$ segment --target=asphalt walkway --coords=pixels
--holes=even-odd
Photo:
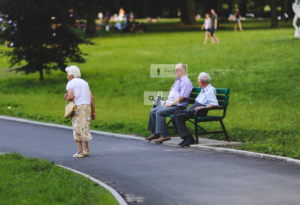
[[[124,139],[93,134],[94,139],[90,143],[91,156],[79,159],[71,157],[76,151],[76,146],[73,140],[72,131],[63,129],[47,127],[3,120],[0,120],[0,152],[7,152],[16,151],[26,156],[47,159],[87,174],[108,184],[120,193],[129,204],[166,205],[174,205],[178,204],[187,205],[216,205],[220,204],[225,205],[264,205],[268,204],[275,205],[300,205],[300,166],[280,161],[274,161],[240,155],[210,151],[205,151],[148,143],[144,141]]]

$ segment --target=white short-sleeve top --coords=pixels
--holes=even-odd
[[[206,18],[205,21],[205,29],[209,29],[211,27],[210,23],[211,25],[211,19],[210,18]]]
[[[67,92],[70,88],[73,92],[74,96],[74,101],[75,105],[90,104],[91,104],[91,96],[88,83],[84,80],[80,78],[74,78],[70,81],[69,81],[66,87]]]

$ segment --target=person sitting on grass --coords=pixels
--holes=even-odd
[[[146,138],[146,140],[150,141],[154,139],[156,143],[160,143],[167,140],[170,140],[170,137],[167,131],[167,126],[165,120],[168,114],[172,114],[177,111],[186,109],[193,86],[190,80],[186,75],[186,70],[187,68],[185,64],[181,63],[176,65],[175,72],[177,78],[171,89],[168,99],[174,99],[172,103],[167,102],[166,104],[160,105],[156,107],[151,109],[148,126],[148,130],[152,132],[152,135]]]
[[[198,77],[198,83],[200,88],[201,86],[201,91],[197,97],[194,104],[188,109],[186,110],[181,110],[174,113],[171,118],[173,126],[174,131],[179,131],[180,136],[183,140],[182,142],[178,144],[179,146],[183,147],[187,146],[188,148],[190,145],[195,143],[195,139],[189,131],[186,125],[186,121],[191,118],[194,118],[195,112],[200,109],[201,109],[199,116],[206,116],[208,112],[209,111],[205,108],[211,108],[215,106],[219,106],[216,96],[217,93],[215,88],[209,83],[211,79],[209,74],[205,72],[201,72]]]

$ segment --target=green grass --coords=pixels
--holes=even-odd
[[[9,153],[11,154],[0,155],[0,174],[1,178],[0,183],[0,205],[23,204],[70,204],[74,205],[76,204],[80,205],[85,204],[118,204],[117,202],[109,192],[97,184],[82,176],[57,166],[52,162],[47,161],[43,159],[37,159],[24,157],[17,153]]]
[[[234,32],[230,30],[222,30],[215,32],[220,39],[220,43],[203,45],[204,33],[199,30],[195,31],[183,31],[171,32],[166,27],[166,32],[151,32],[140,34],[123,34],[106,33],[96,38],[92,39],[96,46],[81,46],[82,50],[88,54],[86,63],[80,65],[83,79],[87,80],[95,97],[97,119],[91,123],[92,129],[119,133],[138,134],[144,137],[150,134],[147,130],[148,119],[151,106],[143,105],[143,91],[167,91],[174,81],[173,79],[151,79],[149,72],[150,64],[175,64],[179,62],[187,63],[189,68],[189,77],[197,87],[196,78],[201,71],[207,71],[212,77],[211,84],[217,88],[231,88],[228,111],[224,123],[232,140],[243,142],[242,149],[291,157],[300,159],[299,114],[299,98],[300,87],[298,79],[300,68],[299,47],[300,41],[293,38],[294,32],[293,28],[265,29],[254,30],[249,28],[259,27],[269,28],[269,23],[253,21],[244,32]],[[67,81],[66,74],[55,70],[51,75],[46,75],[46,86],[40,86],[37,74],[27,75],[4,72],[4,68],[8,67],[7,59],[0,59],[0,114],[21,117],[42,121],[70,125],[70,121],[63,118],[65,102],[63,98]],[[207,123],[204,127],[213,128],[220,127],[217,123]],[[216,139],[224,139],[223,135],[207,136]],[[6,49],[3,45],[1,49]]]

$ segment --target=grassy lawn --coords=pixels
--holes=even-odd
[[[144,137],[150,134],[147,130],[148,118],[151,107],[143,103],[143,91],[168,91],[174,80],[170,78],[162,79],[150,78],[150,64],[174,64],[181,62],[188,64],[189,72],[189,77],[195,86],[197,86],[197,76],[202,71],[208,72],[212,78],[211,84],[217,88],[231,88],[228,111],[224,123],[232,140],[244,142],[242,149],[291,157],[300,158],[299,113],[300,85],[298,79],[300,60],[298,51],[300,41],[293,38],[294,34],[294,29],[282,23],[283,28],[275,29],[268,29],[270,22],[251,21],[244,24],[245,32],[234,32],[232,22],[220,25],[225,29],[215,31],[221,43],[203,45],[204,37],[204,32],[199,29],[200,23],[191,29],[181,27],[172,22],[168,24],[164,22],[148,25],[149,32],[141,34],[125,34],[103,33],[97,38],[92,39],[96,46],[81,46],[82,50],[88,54],[86,63],[79,65],[82,72],[82,78],[88,81],[95,97],[97,118],[91,125],[92,129],[112,132],[138,134]],[[67,81],[66,74],[55,70],[51,75],[46,75],[45,86],[40,86],[37,74],[28,75],[11,73],[4,71],[8,67],[7,60],[3,57],[0,61],[0,114],[27,118],[42,121],[70,125],[70,121],[63,118],[65,102],[63,98]],[[218,124],[210,123],[203,126],[209,128],[217,128]],[[222,135],[207,136],[216,139],[225,139]],[[156,27],[165,28],[165,32],[155,32]],[[180,31],[174,31],[174,27],[180,27]],[[2,50],[7,49],[1,45]]]
[[[10,154],[0,155],[0,174],[1,178],[0,183],[0,204],[6,205],[15,204],[70,204],[74,205],[76,204],[80,205],[85,204],[100,204],[104,205],[109,204],[119,204],[108,191],[97,184],[82,176],[56,166],[55,164],[42,159],[41,160],[24,157],[17,153],[12,153]]]

